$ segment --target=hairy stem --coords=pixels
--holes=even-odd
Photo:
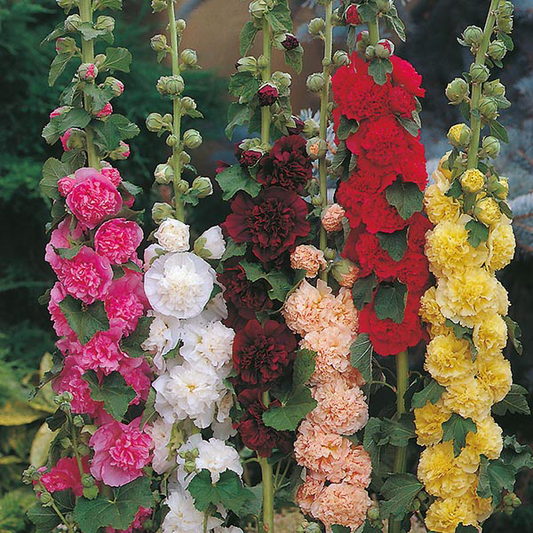
[[[271,39],[271,30],[270,25],[267,19],[263,18],[262,24],[263,44],[263,49],[262,53],[266,61],[265,67],[262,70],[262,79],[263,83],[268,82],[271,76],[271,48],[272,44]],[[269,106],[263,106],[261,109],[261,142],[265,147],[269,144],[270,138],[271,112]]]
[[[468,168],[477,168],[478,162],[478,154],[482,125],[481,115],[479,111],[479,106],[482,94],[482,83],[472,83],[472,95],[470,105],[471,126],[472,136],[468,152]],[[476,55],[475,64],[480,65],[485,65],[486,55],[490,41],[494,28],[496,18],[495,13],[501,0],[492,0],[490,6],[484,29],[483,37]]]
[[[367,23],[367,25],[369,33],[370,45],[375,46],[380,39],[379,27],[379,23],[377,17],[374,21],[370,22]]]
[[[88,166],[100,170],[100,159],[94,142],[92,129],[89,127],[85,129],[86,135],[86,143]],[[94,63],[94,40],[86,40],[82,37],[81,41],[82,47],[82,63]],[[93,23],[93,14],[91,0],[80,0],[79,5],[79,12],[82,22],[86,22]],[[84,108],[89,113],[91,112],[89,99],[88,95],[84,94]],[[95,83],[93,81],[86,83]]]
[[[268,461],[268,457],[260,457],[259,462],[261,467],[263,490],[263,526],[265,533],[274,533],[274,485],[272,465]],[[269,392],[264,392],[262,397],[265,407],[268,407],[270,403]]]

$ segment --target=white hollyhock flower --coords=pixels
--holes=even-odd
[[[220,259],[225,252],[226,246],[220,226],[215,226],[210,228],[200,235],[200,237],[196,240],[194,248],[195,252],[201,257],[207,259]]]
[[[204,362],[210,364],[217,369],[228,366],[232,358],[232,349],[235,332],[231,329],[226,327],[220,321],[203,324],[202,323],[196,324],[194,320],[189,320],[185,326],[182,337],[183,346],[180,349],[180,353],[185,360],[194,363]]]
[[[228,313],[227,306],[222,293],[218,293],[210,300],[198,318],[203,320],[206,322],[212,322],[225,319],[228,317]]]
[[[153,354],[153,360],[155,366],[159,372],[163,372],[165,368],[165,362],[163,356],[165,355],[176,347],[180,338],[182,331],[181,323],[179,320],[169,316],[165,316],[158,313],[150,312],[148,316],[154,316],[154,319],[150,325],[150,330],[148,338],[143,342],[141,346],[144,350]]]
[[[244,533],[242,529],[238,527],[234,526],[229,526],[231,527],[217,527],[214,529],[214,533]]]
[[[175,463],[173,457],[169,458],[170,451],[169,446],[172,430],[172,425],[160,418],[158,418],[148,430],[153,442],[154,446],[152,465],[154,469],[159,475],[169,471]]]
[[[221,440],[212,437],[209,441],[201,441],[197,446],[199,454],[196,460],[196,466],[198,470],[207,469],[211,474],[212,483],[218,482],[221,474],[227,470],[235,472],[238,476],[242,475],[243,471],[238,452],[232,447],[227,445]]]
[[[208,263],[191,252],[167,254],[156,259],[145,275],[144,288],[148,299],[153,309],[162,314],[180,319],[189,318],[199,315],[208,301],[213,289],[215,278],[215,273]]]
[[[187,491],[178,488],[170,494],[164,503],[169,507],[169,511],[164,520],[162,526],[162,533],[198,533],[204,530],[204,514],[196,509],[193,498]],[[207,531],[210,531],[222,524],[221,520],[210,516],[207,521]]]
[[[166,253],[165,249],[160,246],[156,244],[152,244],[145,249],[144,254],[144,269],[145,271],[149,269],[153,260],[162,255]]]
[[[191,460],[191,454],[189,453],[196,449],[196,454],[198,454],[198,448],[203,439],[201,433],[196,433],[198,434],[191,435],[188,439],[179,449],[175,458],[178,466],[176,473],[178,482],[182,487],[187,488],[192,478],[196,475],[197,471],[186,471],[186,462]],[[195,459],[193,467],[197,469]]]
[[[160,225],[154,236],[158,243],[166,250],[170,252],[184,252],[189,250],[190,246],[189,242],[190,240],[189,226],[181,221],[175,219],[167,218]]]
[[[222,381],[213,368],[207,365],[186,363],[182,365],[177,365],[169,369],[167,373],[160,376],[154,381],[153,386],[156,391],[155,409],[169,424],[190,417],[198,428],[207,428],[213,422],[216,402],[220,400],[225,389]]]

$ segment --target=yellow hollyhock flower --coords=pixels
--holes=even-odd
[[[436,444],[442,439],[443,435],[442,423],[446,422],[450,418],[451,412],[446,408],[440,399],[435,405],[428,401],[424,407],[415,409],[414,413],[415,417],[415,425],[418,445],[427,446]]]

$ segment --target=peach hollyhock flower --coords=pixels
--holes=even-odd
[[[320,426],[325,430],[341,434],[350,435],[361,429],[368,422],[368,409],[363,392],[360,388],[351,386],[348,381],[343,378],[341,374],[333,374],[332,380],[318,386],[312,391],[314,399],[318,402],[317,407],[310,414],[308,418],[312,423]]]
[[[344,461],[343,468],[345,474],[344,481],[358,487],[365,488],[369,486],[371,480],[372,466],[371,459],[367,451],[361,446],[352,446]]]
[[[325,486],[325,476],[322,475],[315,472],[307,472],[305,480],[303,484],[298,489],[295,496],[296,502],[304,513],[309,514],[311,513],[311,507]]]
[[[371,505],[371,500],[366,490],[350,484],[344,483],[339,484],[332,484],[322,490],[318,497],[312,505],[311,510],[312,516],[321,521],[326,525],[327,532],[331,532],[331,526],[337,524],[350,528],[352,532],[354,531],[364,523],[368,509]]]
[[[341,205],[335,203],[329,206],[328,206],[323,215],[322,220],[322,225],[326,231],[331,232],[337,232],[343,230],[342,220],[345,215],[345,211]]]
[[[311,278],[315,278],[318,274],[319,270],[325,269],[327,265],[325,260],[323,251],[322,251],[311,245],[300,245],[291,253],[290,258],[291,268],[295,270],[306,270],[306,277]]]

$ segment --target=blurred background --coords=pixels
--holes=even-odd
[[[60,155],[60,146],[49,147],[39,135],[73,71],[66,72],[53,89],[46,86],[48,67],[55,53],[53,43],[40,48],[39,43],[64,17],[53,0],[0,0],[0,98],[0,228],[0,421],[0,533],[26,533],[33,530],[23,514],[33,502],[33,492],[22,485],[19,477],[29,461],[42,463],[49,436],[43,420],[55,409],[48,393],[27,405],[27,396],[39,375],[49,364],[55,340],[46,308],[39,305],[37,298],[53,283],[55,277],[43,259],[47,238],[43,228],[49,217],[49,206],[37,188],[45,158]],[[497,162],[500,173],[509,177],[519,249],[515,260],[500,276],[511,296],[511,316],[523,326],[524,355],[520,357],[508,349],[516,382],[533,391],[533,187],[533,0],[515,0],[515,50],[507,56],[501,78],[513,107],[502,112],[501,120],[509,130],[511,142]],[[483,25],[489,0],[396,0],[407,27],[407,44],[399,44],[397,53],[412,62],[424,77],[427,91],[422,118],[429,170],[448,148],[445,135],[450,125],[462,120],[456,108],[449,106],[443,92],[447,83],[467,69],[472,59],[468,51],[455,40],[468,24]],[[233,145],[224,136],[228,100],[226,87],[238,56],[238,34],[248,16],[247,3],[240,0],[179,0],[178,12],[188,23],[183,46],[197,49],[202,70],[186,74],[186,93],[194,98],[207,119],[193,122],[204,138],[204,145],[192,155],[200,174],[213,177],[217,159],[233,160]],[[169,105],[161,100],[155,88],[157,78],[168,71],[168,65],[158,65],[148,43],[151,36],[164,31],[164,21],[151,14],[149,0],[124,0],[124,11],[117,14],[116,46],[125,46],[134,54],[131,74],[119,76],[127,88],[123,97],[113,102],[117,112],[125,114],[140,126],[141,134],[131,142],[132,154],[128,161],[117,163],[122,175],[145,190],[137,205],[148,209],[159,193],[151,188],[153,168],[168,157],[166,144],[145,129],[144,120],[149,112],[167,113]],[[291,1],[297,34],[306,51],[302,76],[293,76],[293,112],[318,108],[318,101],[304,89],[307,74],[321,69],[322,45],[307,39],[306,23],[321,12],[315,0]],[[528,473],[520,478],[516,490],[526,503],[510,517],[496,515],[484,526],[484,532],[532,532],[533,516],[533,484]],[[216,193],[199,205],[190,221],[196,233],[223,220],[228,209]],[[521,441],[533,443],[533,425],[522,416],[507,415],[497,421],[510,433],[516,433]],[[343,48],[344,36],[341,28],[336,35],[336,48]],[[280,59],[275,68],[286,70]],[[245,135],[245,131],[236,131],[236,137]]]

